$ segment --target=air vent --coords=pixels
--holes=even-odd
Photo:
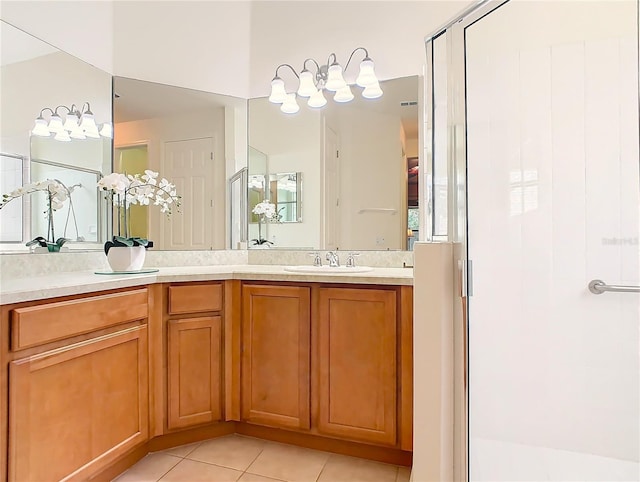
[[[419,105],[417,101],[403,101],[399,103],[402,107],[413,106]]]

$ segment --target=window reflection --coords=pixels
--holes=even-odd
[[[538,172],[535,168],[529,170],[516,170],[510,172],[510,215],[514,216],[538,209]]]

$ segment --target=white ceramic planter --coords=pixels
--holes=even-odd
[[[113,271],[137,271],[142,269],[146,254],[146,250],[144,246],[124,247],[116,247],[118,246],[110,248],[107,255],[108,263]]]

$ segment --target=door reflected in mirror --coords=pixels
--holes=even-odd
[[[236,248],[241,241],[230,232],[237,220],[232,215],[233,210],[226,191],[231,188],[230,179],[246,166],[247,156],[246,127],[246,100],[224,95],[119,77],[114,77],[114,128],[115,168],[129,173],[142,172],[147,169],[157,172],[176,185],[176,191],[181,197],[181,209],[167,218],[157,209],[142,208],[136,216],[131,216],[130,232],[144,233],[153,241],[155,250],[204,250]]]

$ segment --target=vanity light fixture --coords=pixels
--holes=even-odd
[[[80,110],[73,103],[70,108],[62,104],[54,109],[48,107],[41,110],[39,115],[31,132],[36,136],[49,137],[54,134],[54,139],[59,141],[68,142],[75,139],[97,138],[104,137],[113,138],[113,129],[109,122],[103,124],[100,132],[95,122],[94,116],[90,109],[90,104],[86,101]],[[50,114],[48,123],[43,116],[48,111]],[[61,116],[61,113],[65,116],[64,122]],[[67,110],[64,112],[59,113],[59,110]]]
[[[308,97],[308,106],[314,108],[320,108],[328,103],[322,91],[335,92],[333,99],[337,102],[342,103],[348,102],[354,99],[354,95],[349,84],[344,79],[343,72],[347,70],[355,53],[361,50],[364,52],[365,58],[361,61],[359,73],[355,81],[356,85],[363,88],[362,96],[367,99],[373,99],[381,97],[383,93],[374,71],[374,63],[369,57],[368,51],[361,46],[352,51],[344,68],[338,63],[335,53],[330,54],[326,64],[320,65],[316,60],[309,58],[304,61],[300,74],[289,64],[281,64],[276,68],[275,75],[271,83],[271,93],[268,100],[273,103],[281,104],[281,112],[292,114],[300,111],[295,96]],[[287,93],[284,81],[278,74],[280,67],[288,67],[299,80],[298,87],[296,93]],[[315,72],[310,71],[306,66],[310,62],[315,68]]]

